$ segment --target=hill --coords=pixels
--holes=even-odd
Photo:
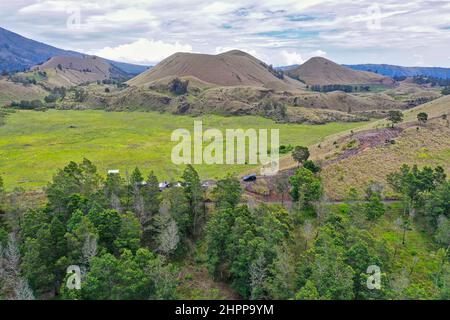
[[[25,71],[34,66],[43,63],[52,57],[57,56],[73,57],[82,58],[87,55],[78,52],[60,49],[43,43],[26,38],[20,35],[0,27],[0,71],[12,72]],[[121,62],[109,61],[114,66],[131,75],[135,75],[145,71],[148,67],[124,63]]]
[[[404,76],[408,77],[417,76],[426,76],[445,79],[450,79],[450,68],[432,67],[406,67],[393,65],[383,64],[359,64],[357,65],[345,65],[345,66],[354,70],[374,72],[384,76],[393,77],[399,77]]]
[[[404,163],[431,166],[442,165],[448,174],[450,174],[450,121],[443,116],[450,114],[450,96],[445,96],[404,112],[404,123],[398,125],[395,129],[391,129],[387,120],[380,120],[354,129],[350,132],[342,132],[326,138],[318,144],[310,146],[311,158],[323,165],[322,176],[328,197],[339,200],[344,199],[350,186],[356,187],[358,191],[363,192],[365,185],[370,180],[386,183],[385,179],[387,174],[396,170]],[[281,167],[286,169],[298,167],[291,157],[287,157],[281,160]],[[427,124],[420,126],[417,121],[418,112],[426,112],[430,119]],[[390,190],[386,190],[386,196],[391,195]]]
[[[287,71],[288,75],[294,78],[299,79],[309,85],[333,85],[368,84],[384,84],[388,85],[393,84],[393,80],[384,76],[378,75],[374,73],[363,71],[358,71],[342,66],[322,57],[315,57],[310,59],[298,67]]]
[[[0,108],[4,105],[12,101],[43,99],[48,93],[44,89],[39,86],[31,85],[23,85],[18,83],[14,83],[9,81],[5,78],[0,77]]]
[[[390,96],[383,93],[348,94],[341,91],[336,91],[327,93],[307,92],[287,98],[287,101],[292,105],[301,107],[327,109],[350,113],[369,113],[373,111],[384,111],[392,109],[402,109],[406,108],[406,104],[396,100]]]
[[[284,76],[263,62],[248,54],[237,50],[227,52],[216,55],[184,53],[177,53],[165,59],[153,68],[145,72],[130,80],[128,84],[136,86],[142,86],[150,84],[151,82],[163,79],[167,77],[194,77],[204,82],[219,86],[249,86],[262,87],[280,90],[292,90],[301,87],[301,84]]]
[[[128,79],[129,75],[106,60],[95,56],[74,57],[56,56],[51,58],[41,65],[33,67],[32,70],[36,72],[43,71],[46,75],[46,82],[52,86],[64,86],[68,87],[90,82],[106,80],[115,80],[122,81]]]

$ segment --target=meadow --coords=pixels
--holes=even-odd
[[[280,129],[280,144],[303,145],[310,145],[320,142],[327,136],[361,126],[362,123],[331,123],[323,125],[288,124],[278,124],[271,120],[254,116],[226,117],[211,115],[196,118],[188,116],[178,116],[149,112],[109,112],[90,110],[83,111],[67,110],[49,110],[45,112],[29,111],[19,111],[7,116],[5,123],[0,129],[0,171],[8,191],[19,186],[27,190],[43,188],[58,169],[63,167],[70,161],[81,161],[84,157],[94,162],[101,174],[105,176],[108,170],[119,169],[123,175],[137,167],[145,174],[152,170],[156,173],[160,180],[176,180],[184,169],[183,165],[174,165],[171,161],[171,150],[176,143],[170,141],[172,131],[179,128],[185,128],[192,132],[194,120],[203,120],[203,130],[210,128],[222,129],[275,128]],[[195,166],[203,179],[221,177],[228,173],[241,173],[256,168],[249,165],[204,165]]]

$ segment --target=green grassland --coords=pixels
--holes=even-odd
[[[120,169],[122,173],[133,170],[137,165],[145,174],[153,169],[160,179],[177,179],[184,168],[171,163],[171,150],[176,143],[170,141],[172,131],[179,128],[185,128],[192,132],[194,120],[203,120],[203,131],[209,128],[230,129],[265,128],[269,129],[276,128],[280,129],[280,144],[311,145],[332,134],[360,126],[362,123],[332,123],[321,125],[278,124],[271,120],[253,116],[235,117],[225,117],[209,115],[198,118],[148,112],[109,112],[89,110],[85,111],[66,111],[50,110],[45,112],[27,111],[19,111],[8,116],[5,125],[0,127],[0,171],[8,190],[18,186],[27,189],[37,189],[46,185],[58,168],[62,168],[70,161],[80,161],[85,156],[97,165],[100,173],[105,174],[108,169]],[[249,170],[251,165],[199,165],[197,168],[202,178],[213,178],[222,176],[227,173],[237,173]]]

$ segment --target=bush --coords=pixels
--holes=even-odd
[[[88,94],[84,89],[80,88],[81,89],[75,89],[75,94],[74,98],[76,102],[83,102],[87,99],[88,95]]]
[[[179,79],[180,78],[174,78],[169,84],[169,90],[173,93],[178,95],[182,95],[187,93],[187,90],[189,82],[188,80],[184,81]]]
[[[321,167],[313,161],[311,160],[306,160],[303,165],[303,167],[309,170],[314,173],[319,173],[321,171]]]
[[[285,146],[287,145],[281,145],[279,148],[279,153],[282,154],[286,154],[292,151],[293,150],[293,146],[289,144],[289,145]]]
[[[448,87],[443,88],[441,92],[443,95],[449,95],[450,93],[450,86],[446,86]]]
[[[51,94],[47,96],[43,100],[47,103],[53,103],[57,101],[59,97],[60,96],[53,94]]]
[[[39,100],[33,100],[31,101],[23,100],[19,102],[13,102],[12,101],[11,106],[16,108],[30,110],[39,109],[44,107],[44,104]]]
[[[36,79],[24,76],[18,75],[12,75],[14,76],[10,76],[9,79],[10,81],[16,83],[20,83],[24,85],[28,85],[35,84],[33,85],[37,84]]]

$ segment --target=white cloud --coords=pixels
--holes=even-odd
[[[93,16],[89,18],[89,22],[95,23],[99,22],[108,23],[127,23],[131,22],[135,23],[143,21],[152,22],[153,26],[154,24],[155,17],[149,12],[145,10],[133,8],[125,8],[127,9],[113,11],[109,13],[103,15],[99,15]]]
[[[450,33],[447,28],[450,14],[450,5],[444,1],[402,0],[378,0],[380,12],[374,16],[370,9],[374,0],[241,0],[232,2],[224,0],[105,0],[18,0],[1,2],[0,19],[3,27],[37,40],[68,49],[81,49],[88,53],[104,51],[109,55],[123,56],[134,61],[145,61],[162,57],[174,46],[186,51],[186,43],[193,47],[197,52],[214,53],[217,48],[237,48],[253,54],[267,63],[277,65],[306,60],[312,55],[321,56],[324,50],[339,63],[363,63],[367,62],[399,64],[412,62],[405,58],[417,54],[423,55],[425,63],[446,66],[450,66],[447,57],[450,50]],[[150,39],[154,42],[162,41],[161,55],[151,51],[127,52],[125,44],[135,46],[136,39]],[[68,33],[67,22],[70,14],[68,8],[80,9],[80,18],[83,28]],[[380,28],[370,29],[366,23],[378,18]],[[158,44],[152,44],[153,50],[160,50]],[[143,52],[146,56],[138,57]]]
[[[182,44],[178,42],[172,43],[168,43],[161,41],[150,40],[141,38],[132,43],[120,45],[112,48],[110,47],[106,47],[93,53],[99,56],[113,60],[141,64],[154,64],[167,57],[177,52],[192,52],[192,46],[188,44]]]
[[[204,14],[221,14],[229,12],[238,7],[238,5],[225,2],[218,2],[218,1],[210,4],[206,6],[202,10]]]
[[[326,52],[319,49],[320,50],[318,50],[311,52],[311,56],[318,57],[324,57],[328,54]]]
[[[319,49],[308,53],[303,55],[297,52],[293,51],[282,50],[280,54],[281,58],[280,60],[281,64],[281,65],[285,65],[287,66],[297,64],[302,64],[312,57],[319,57],[317,56],[323,57],[327,55],[328,54],[324,51]]]
[[[282,52],[281,50],[281,55],[284,60],[284,64],[288,66],[289,65],[299,64],[303,64],[305,61],[303,57],[299,53],[295,52],[291,52],[284,50]]]

